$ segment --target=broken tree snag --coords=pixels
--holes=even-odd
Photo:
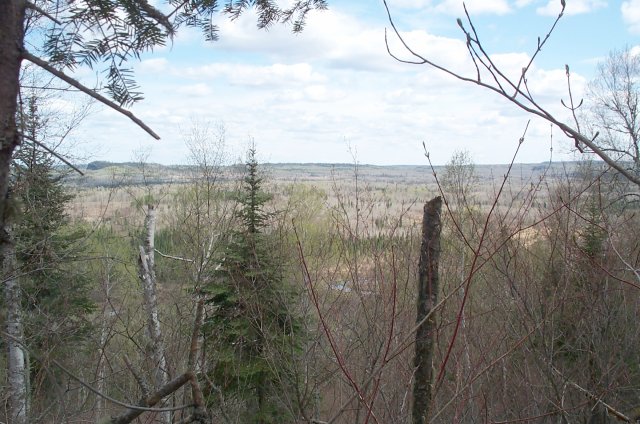
[[[438,288],[438,267],[440,250],[441,216],[442,198],[438,196],[426,203],[424,209],[422,228],[422,238],[419,265],[419,274],[417,300],[417,322],[419,326],[416,332],[415,340],[414,377],[412,420],[413,424],[426,424],[429,416],[429,409],[432,398],[432,382],[433,378],[432,365],[432,360],[434,344],[434,319],[431,315],[433,309],[437,302]]]

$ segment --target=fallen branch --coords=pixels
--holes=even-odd
[[[607,410],[607,412],[617,418],[618,420],[629,423],[636,422],[624,414],[602,400],[602,399],[581,386],[565,377],[564,374],[555,367],[549,364],[549,367],[557,374],[562,378],[565,383],[573,387],[584,394],[588,397],[600,404]]]
[[[130,408],[120,415],[116,417],[113,417],[104,424],[129,424],[144,412],[141,408],[151,407],[157,404],[165,397],[173,393],[194,377],[193,373],[189,372],[186,372],[159,389],[148,397],[140,400],[139,404],[139,408]],[[181,408],[194,406],[192,405],[186,405]]]

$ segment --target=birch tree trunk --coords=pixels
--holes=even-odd
[[[417,309],[417,323],[421,322],[432,313],[433,307],[437,304],[438,286],[438,271],[440,248],[441,220],[440,218],[442,201],[439,195],[425,204],[422,227],[422,238],[420,255]],[[414,379],[412,419],[414,424],[426,424],[430,413],[430,407],[432,399],[432,382],[433,378],[432,365],[434,342],[435,320],[431,315],[417,330],[415,338]]]
[[[5,301],[7,310],[6,321],[6,331],[9,336],[6,340],[8,350],[7,369],[9,392],[9,419],[11,424],[27,424],[28,396],[28,377],[26,365],[26,353],[21,342],[24,342],[24,333],[22,317],[20,281],[16,275],[16,261],[15,248],[12,242],[5,244],[3,263],[5,279],[4,286]]]
[[[140,277],[143,286],[144,300],[144,306],[147,317],[147,328],[151,343],[151,347],[155,370],[155,387],[158,389],[166,386],[169,381],[169,376],[158,311],[154,254],[154,247],[156,215],[156,208],[152,205],[147,205],[147,212],[145,220],[145,226],[146,234],[144,246],[139,246],[139,255]],[[171,416],[169,411],[160,413],[160,422],[166,424],[170,423]]]

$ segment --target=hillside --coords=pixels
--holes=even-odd
[[[364,181],[382,183],[423,184],[434,183],[433,172],[440,174],[445,170],[445,166],[438,166],[433,169],[425,165],[392,165],[384,166],[361,164],[356,165],[340,163],[336,164],[318,163],[269,163],[263,165],[268,176],[275,181],[302,182],[313,182],[352,179],[357,171],[358,177]],[[82,176],[75,173],[68,175],[65,180],[70,185],[78,187],[111,187],[123,185],[137,185],[145,182],[149,184],[181,184],[194,180],[195,169],[187,165],[173,165],[145,164],[143,168],[139,164],[131,162],[117,163],[102,161],[96,161],[78,167],[86,174]],[[546,172],[551,176],[572,175],[578,162],[555,162],[551,163],[515,164],[512,169],[511,176],[522,181],[535,181]],[[505,175],[510,165],[498,164],[496,165],[476,165],[475,170],[480,182],[490,182]],[[237,169],[235,164],[226,167],[221,174],[230,175]]]

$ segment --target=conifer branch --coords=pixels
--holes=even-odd
[[[82,84],[75,79],[67,75],[54,67],[49,63],[23,49],[22,53],[22,57],[52,74],[67,83],[81,91],[120,113],[126,116],[153,137],[158,140],[161,138],[148,126],[131,112],[123,108],[111,100],[101,95],[94,90],[87,87]]]
[[[149,4],[147,0],[136,0],[136,4],[150,17],[156,21],[156,22],[164,27],[169,35],[172,35],[176,32],[174,26],[170,23],[169,18],[156,8],[150,4]]]

